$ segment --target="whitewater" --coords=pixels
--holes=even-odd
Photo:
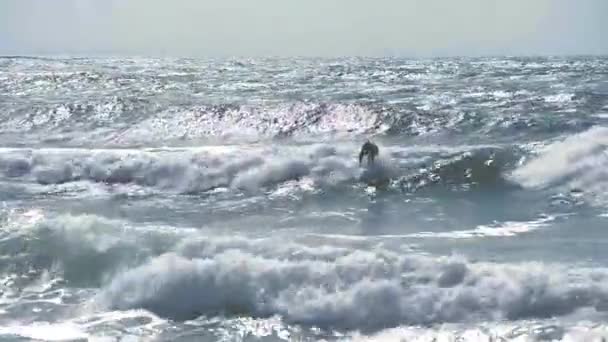
[[[0,340],[14,341],[605,341],[608,331],[608,57],[385,58],[259,58],[255,59],[47,58],[16,56],[0,58]],[[359,165],[357,153],[368,138],[381,148],[376,165]],[[376,179],[390,179],[385,186],[373,186]]]

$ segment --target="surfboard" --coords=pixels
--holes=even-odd
[[[362,172],[360,177],[360,181],[368,185],[368,186],[372,186],[378,189],[386,189],[390,183],[390,177],[387,171],[380,165],[375,164],[364,168]]]

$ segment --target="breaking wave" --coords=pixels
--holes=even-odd
[[[277,316],[286,323],[332,330],[371,333],[401,326],[434,326],[446,323],[465,323],[507,319],[511,321],[565,317],[584,311],[592,315],[603,315],[608,309],[608,269],[585,269],[535,262],[504,264],[471,261],[459,256],[435,257],[420,255],[402,245],[396,249],[383,248],[374,243],[359,242],[337,246],[331,240],[311,242],[284,239],[280,236],[263,238],[206,236],[197,231],[167,231],[160,227],[127,227],[124,222],[104,219],[92,215],[47,217],[40,210],[10,214],[0,242],[0,249],[6,253],[21,245],[20,257],[3,264],[3,273],[20,266],[39,274],[49,271],[72,286],[101,286],[100,291],[82,306],[82,312],[102,310],[147,310],[160,317],[181,321],[202,317],[238,317],[267,318]],[[32,285],[24,282],[20,287],[26,288]]]
[[[106,308],[123,310],[141,308],[151,311],[160,316],[177,320],[188,320],[199,316],[238,315],[257,317],[281,316],[288,323],[319,327],[327,329],[373,331],[403,325],[424,325],[449,322],[463,322],[506,319],[513,320],[565,316],[584,308],[605,313],[608,302],[608,289],[605,284],[608,273],[603,270],[573,272],[564,267],[537,263],[507,264],[473,263],[458,257],[434,258],[384,250],[355,250],[344,248],[305,248],[293,244],[281,246],[249,241],[205,240],[183,244],[177,251],[162,255],[114,277],[96,298],[96,303]]]
[[[549,144],[539,151],[521,166],[512,172],[509,178],[529,188],[545,188],[552,187],[560,191],[581,193],[592,202],[604,204],[608,202],[608,196],[604,195],[608,192],[608,173],[606,169],[608,165],[608,157],[606,153],[608,149],[608,129],[604,127],[595,127],[586,131]]]
[[[46,217],[42,212],[11,213],[0,243],[3,252],[22,245],[21,257],[1,266],[14,268],[19,265],[52,272],[74,286],[101,286],[101,290],[84,306],[82,310],[147,310],[161,317],[181,321],[199,317],[232,316],[263,318],[278,316],[286,323],[332,330],[373,332],[405,325],[421,326],[448,323],[465,323],[507,319],[511,321],[566,317],[582,310],[590,314],[603,315],[608,309],[608,270],[572,268],[567,265],[532,262],[503,264],[471,261],[459,256],[435,257],[421,255],[401,246],[396,249],[379,247],[374,243],[333,244],[329,239],[326,243],[285,240],[281,236],[262,238],[206,236],[196,231],[167,232],[161,227],[136,227],[90,215]]]
[[[306,180],[318,188],[346,185],[392,183],[391,187],[410,191],[432,186],[459,188],[503,186],[507,184],[502,174],[516,163],[520,150],[495,147],[474,147],[470,150],[451,150],[419,151],[385,147],[378,162],[372,167],[360,167],[355,154],[356,146],[349,144],[328,145],[318,144],[302,146],[284,146],[280,148],[262,148],[251,146],[228,148],[125,150],[50,149],[38,150],[7,149],[0,153],[0,170],[8,179],[19,178],[45,185],[51,185],[79,181],[88,181],[107,184],[131,184],[186,193],[203,192],[219,188],[225,188],[248,191],[271,188],[286,182]]]
[[[0,235],[0,252],[11,255],[11,259],[0,262],[0,272],[4,274],[14,272],[26,274],[20,281],[27,282],[47,271],[53,272],[61,271],[62,279],[73,285],[99,286],[106,275],[129,266],[138,265],[148,257],[167,250],[177,238],[169,233],[164,233],[160,230],[151,231],[148,229],[138,230],[120,221],[104,219],[94,215],[61,215],[54,217],[47,217],[44,211],[33,209],[25,211],[15,211],[4,214],[3,231]]]

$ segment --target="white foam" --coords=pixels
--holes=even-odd
[[[457,341],[470,342],[512,341],[517,342],[555,341],[572,342],[600,342],[608,339],[608,326],[601,324],[592,325],[586,324],[575,325],[567,324],[561,325],[557,322],[521,322],[484,324],[480,326],[457,326],[445,325],[434,328],[410,327],[402,327],[384,330],[378,333],[370,335],[356,334],[340,340],[358,342],[369,341],[394,342],[453,342]]]
[[[39,323],[34,323],[30,325],[15,325],[3,327],[0,326],[0,334],[11,335],[15,335],[26,338],[38,340],[53,341],[61,341],[87,339],[89,338],[88,334],[82,330],[78,325],[71,323],[60,323],[54,324],[41,322]]]
[[[291,181],[301,181],[304,177],[308,178],[308,187],[313,188],[319,184],[335,184],[351,181],[368,180],[368,176],[384,178],[393,176],[392,167],[388,159],[389,152],[383,151],[375,166],[364,173],[358,164],[356,156],[356,147],[351,144],[335,146],[324,144],[301,146],[285,146],[281,148],[247,146],[219,149],[214,148],[198,149],[185,148],[177,149],[125,150],[47,149],[32,151],[15,149],[7,150],[0,154],[0,168],[10,177],[19,177],[31,180],[44,185],[54,185],[79,181],[88,181],[111,184],[132,184],[179,192],[197,192],[225,188],[242,189],[250,191],[272,187]]]
[[[544,97],[545,101],[551,103],[559,103],[561,104],[571,102],[574,97],[574,94],[570,93],[559,93],[561,94],[549,95]]]
[[[215,317],[238,315],[254,318],[280,317],[287,324],[373,333],[386,328],[407,325],[458,323],[472,324],[480,320],[511,320],[567,316],[582,309],[603,312],[603,304],[608,300],[608,270],[600,269],[587,270],[568,266],[537,263],[503,264],[471,262],[458,256],[448,257],[422,256],[402,247],[389,251],[375,241],[359,241],[307,240],[304,236],[301,243],[281,235],[257,239],[230,236],[226,237],[167,233],[163,228],[135,229],[120,222],[85,216],[63,216],[44,220],[20,232],[43,242],[32,245],[37,259],[51,259],[52,263],[66,266],[53,271],[54,277],[63,273],[65,280],[95,287],[100,280],[104,283],[84,314],[94,314],[106,320],[120,319],[121,314],[111,310],[124,310],[124,315],[140,315],[131,310],[144,309],[163,318],[187,320],[200,316]],[[54,279],[44,273],[40,282],[31,285],[28,292],[44,291]],[[81,328],[88,322],[73,322]]]
[[[608,117],[608,113],[602,112],[603,113],[599,113],[592,115],[595,117],[602,119],[607,119]]]
[[[545,226],[555,218],[553,217],[547,217],[535,221],[519,222],[511,221],[503,222],[493,226],[487,225],[480,225],[474,229],[442,232],[422,232],[403,236],[405,237],[432,238],[441,238],[466,239],[484,237],[512,237],[521,234],[527,233],[541,228]]]
[[[587,131],[567,138],[562,141],[556,142],[548,146],[536,157],[527,162],[512,173],[511,178],[526,187],[535,188],[542,188],[552,186],[567,186],[566,191],[571,190],[583,191],[587,197],[605,203],[608,199],[605,194],[608,189],[608,172],[604,171],[608,169],[608,128],[602,127],[595,127]]]
[[[583,308],[601,309],[601,303],[608,299],[608,288],[605,284],[608,274],[605,270],[584,271],[536,263],[505,265],[486,263],[472,263],[458,257],[438,258],[381,250],[333,249],[329,247],[321,254],[304,250],[294,254],[299,248],[292,243],[289,249],[273,240],[265,243],[246,241],[217,244],[208,239],[201,245],[192,242],[186,250],[165,254],[115,277],[94,300],[103,308],[120,309],[144,308],[161,316],[180,320],[189,319],[202,315],[212,316],[226,314],[256,317],[281,316],[286,322],[332,329],[372,331],[404,324],[432,324],[446,322],[468,322],[484,319],[508,320],[566,315]]]
[[[153,254],[154,250],[166,250],[179,241],[180,236],[172,230],[155,227],[136,228],[118,220],[108,220],[92,215],[72,215],[48,216],[40,210],[31,209],[22,214],[18,212],[11,212],[1,236],[0,242],[4,248],[20,247],[17,253],[12,254],[13,263],[21,264],[25,259],[29,260],[24,264],[31,264],[41,272],[39,280],[23,289],[30,292],[37,289],[46,289],[60,276],[69,282],[99,285],[103,277],[130,264],[135,265]],[[190,234],[188,229],[180,233],[184,235]],[[30,217],[37,217],[33,221]]]

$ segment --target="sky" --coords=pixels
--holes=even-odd
[[[109,55],[189,57],[198,56],[216,57],[229,56],[429,56],[532,55],[608,54],[608,0],[0,0],[0,55]]]

